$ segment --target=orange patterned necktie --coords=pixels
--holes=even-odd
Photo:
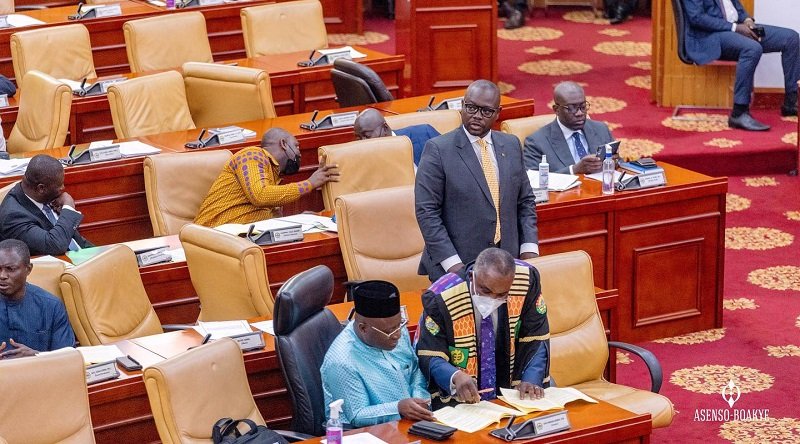
[[[485,141],[482,138],[477,141],[481,149],[481,160],[482,168],[496,211],[496,226],[494,238],[494,243],[497,244],[500,240],[500,215],[499,208],[500,202],[499,185],[494,165],[491,158],[491,154]]]

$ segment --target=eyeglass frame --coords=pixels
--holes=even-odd
[[[398,328],[388,333],[385,332],[372,325],[365,322],[361,322],[364,324],[368,325],[369,327],[385,336],[386,338],[391,340],[393,335],[394,335],[402,330],[403,328],[407,326],[408,322],[407,318],[406,320],[402,320]]]
[[[483,107],[472,103],[468,103],[464,100],[462,100],[462,106],[464,110],[467,114],[473,115],[479,112],[483,118],[490,118],[499,112],[499,109],[492,108],[488,107]],[[470,112],[468,107],[474,107],[476,111]],[[490,111],[491,113],[487,116],[484,111]]]
[[[586,101],[578,104],[569,104],[565,105],[559,104],[554,102],[554,107],[563,109],[567,112],[573,115],[577,113],[579,110],[584,113],[586,113],[590,107],[590,102]]]

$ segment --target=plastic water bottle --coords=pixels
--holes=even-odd
[[[343,432],[342,424],[339,418],[343,403],[343,399],[339,399],[329,404],[330,412],[330,416],[326,424],[326,439],[328,444],[341,444],[342,440]]]
[[[607,195],[614,193],[614,189],[615,163],[612,157],[612,148],[608,143],[605,147],[605,156],[602,167],[602,193]]]
[[[547,162],[546,155],[543,155],[538,167],[539,177],[539,187],[537,188],[544,189],[548,189],[549,185],[549,165]]]

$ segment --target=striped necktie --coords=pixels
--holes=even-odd
[[[500,240],[500,215],[499,208],[500,204],[499,185],[497,175],[487,143],[482,138],[477,140],[481,150],[481,159],[482,169],[492,198],[496,212],[496,226],[494,238],[494,243],[497,244]]]

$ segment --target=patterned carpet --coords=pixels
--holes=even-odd
[[[653,432],[652,443],[800,443],[800,383],[800,256],[796,240],[800,238],[800,178],[786,176],[797,140],[796,119],[782,119],[775,110],[755,110],[755,116],[774,127],[768,133],[750,133],[726,128],[726,116],[704,124],[676,122],[669,118],[672,111],[650,104],[650,21],[639,16],[620,26],[611,26],[579,9],[553,9],[548,19],[539,12],[520,30],[506,31],[499,26],[500,76],[504,90],[514,97],[533,97],[537,103],[537,114],[548,113],[546,104],[552,100],[552,85],[567,78],[584,83],[594,119],[607,121],[629,155],[648,155],[711,174],[730,175],[726,234],[724,328],[639,344],[654,352],[664,368],[664,383],[661,392],[672,400],[678,413],[671,427]],[[618,381],[646,389],[649,380],[642,361],[629,353],[617,353]],[[366,38],[376,50],[393,53],[393,22],[383,19],[368,19]],[[736,387],[725,389],[726,396],[737,400],[731,409],[721,392],[731,380]]]

